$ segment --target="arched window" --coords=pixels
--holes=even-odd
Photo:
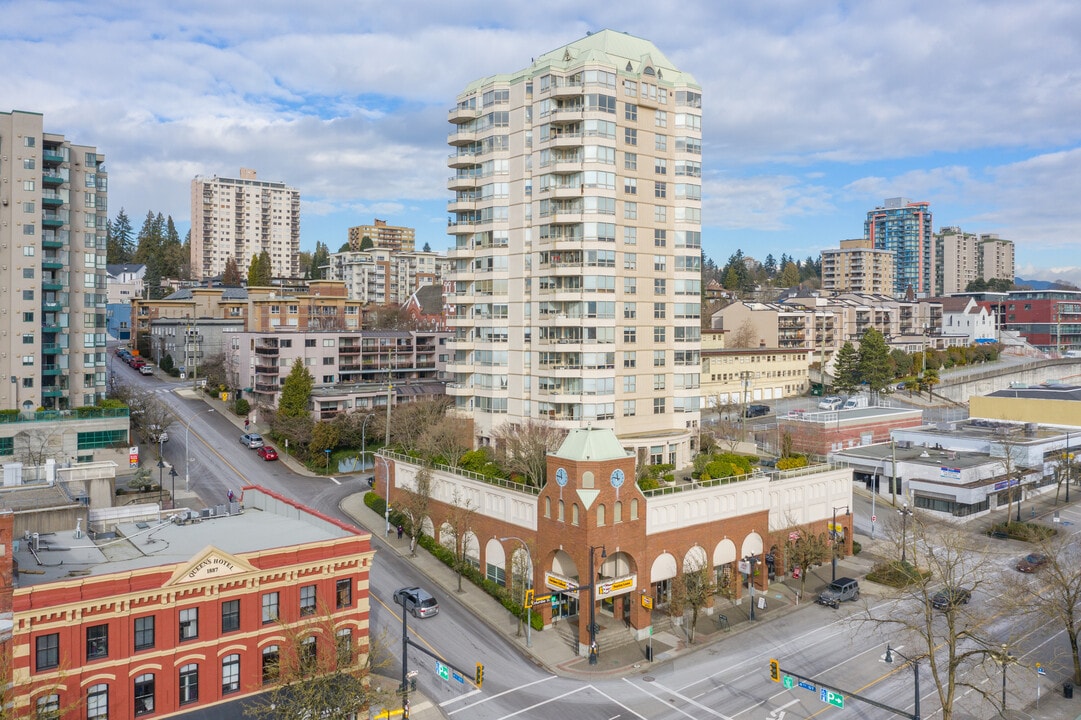
[[[137,676],[134,681],[134,707],[136,716],[144,715],[153,713],[155,709],[155,678],[154,674],[150,673]],[[107,714],[100,716],[107,717]]]
[[[565,504],[563,500],[560,500],[558,504],[558,521],[562,522],[565,521]]]
[[[551,497],[545,497],[544,510],[544,515],[547,519],[551,517]]]
[[[109,688],[107,684],[97,684],[87,688],[87,720],[108,720],[109,695]]]
[[[268,684],[276,681],[279,676],[279,645],[269,645],[262,649],[262,679],[264,684]]]
[[[631,511],[630,520],[637,520],[639,515],[639,502],[637,498],[633,498],[631,502]]]
[[[181,705],[198,701],[198,665],[194,663],[182,666],[179,671],[179,701]]]
[[[45,695],[37,699],[36,704],[36,713],[35,718],[42,720],[57,720],[60,716],[60,699],[59,694],[54,693]]]
[[[572,503],[571,514],[571,524],[575,526],[579,525],[579,508],[577,503]]]
[[[603,527],[606,523],[606,509],[604,504],[599,504],[597,510],[597,527]]]
[[[617,501],[614,506],[613,519],[613,524],[617,524],[622,522],[622,501]]]
[[[226,656],[222,660],[222,693],[226,694],[238,691],[240,687],[240,654],[231,654]]]

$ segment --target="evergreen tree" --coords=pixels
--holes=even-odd
[[[312,253],[307,251],[300,251],[298,254],[299,273],[301,278],[310,278],[310,270],[312,258]]]
[[[359,249],[362,251],[368,250],[374,247],[374,243],[369,236],[364,236],[361,241]]]
[[[347,241],[342,244],[337,252],[340,253],[348,252],[352,250],[351,242]]]
[[[304,365],[299,357],[294,363],[290,372],[283,384],[277,412],[283,418],[303,418],[309,416],[309,404],[314,381],[313,377]]]
[[[425,243],[422,249],[423,252],[432,252],[431,248],[430,243],[426,242]]]
[[[765,271],[770,279],[775,278],[778,271],[777,261],[771,253],[767,255],[763,266]]]
[[[235,258],[231,257],[227,261],[222,276],[222,284],[226,287],[242,287],[242,278]]]
[[[135,248],[132,225],[124,209],[122,207],[114,220],[107,225],[107,262],[114,264],[124,264],[133,262]]]
[[[312,256],[307,279],[324,279],[325,269],[329,264],[329,253],[328,246],[321,242],[317,241],[315,250]]]
[[[850,341],[846,341],[838,351],[835,362],[835,379],[833,385],[838,392],[848,394],[854,392],[859,384],[859,357],[855,348]]]
[[[790,288],[796,287],[801,283],[800,271],[793,262],[788,262],[782,269],[778,282],[779,287]]]
[[[858,363],[860,380],[868,385],[872,392],[880,392],[888,386],[894,377],[894,370],[890,356],[890,350],[882,334],[874,328],[869,328],[862,336],[858,353],[859,359]]]
[[[257,255],[253,255],[249,268],[247,280],[248,287],[261,286],[270,286],[273,282],[272,262],[268,252],[264,250]]]

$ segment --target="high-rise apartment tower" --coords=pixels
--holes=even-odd
[[[893,295],[904,297],[910,290],[918,297],[926,297],[932,294],[933,261],[932,252],[932,215],[928,202],[913,202],[905,198],[891,198],[885,200],[884,205],[868,212],[864,226],[864,238],[871,240],[874,248],[892,250],[894,255],[895,280],[893,286]]]
[[[476,80],[461,93],[449,115],[453,200],[448,204],[451,237],[448,323],[453,330],[449,391],[458,412],[473,419],[477,443],[484,444],[500,426],[544,422],[564,428],[608,426],[643,462],[685,465],[694,453],[699,421],[701,246],[701,90],[690,75],[679,70],[649,41],[606,29],[540,56],[526,69]]]
[[[280,182],[259,181],[255,170],[240,168],[240,179],[195,177],[191,185],[191,264],[193,279],[213,278],[223,273],[229,258],[234,259],[242,276],[246,276],[253,256],[257,256],[266,250],[271,260],[274,277],[285,278],[299,276],[300,212],[300,192]]]
[[[42,114],[15,111],[0,114],[0,325],[5,352],[0,354],[0,408],[7,410],[66,409],[93,404],[106,394],[106,289],[107,177],[104,167],[105,158],[95,147],[75,144],[62,135],[45,132]]]

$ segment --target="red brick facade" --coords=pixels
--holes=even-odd
[[[20,694],[21,707],[32,714],[39,701],[54,695],[66,718],[92,718],[91,710],[107,710],[107,718],[156,716],[232,700],[264,690],[263,664],[271,646],[288,643],[287,628],[308,627],[317,638],[318,652],[334,652],[338,632],[345,632],[362,658],[368,651],[369,596],[368,578],[373,555],[369,536],[264,490],[278,502],[317,516],[339,528],[325,540],[234,555],[210,546],[187,562],[120,573],[80,577],[18,589],[14,596],[14,679],[28,691]],[[194,698],[189,685],[193,678],[197,684]],[[189,687],[181,690],[183,675]],[[336,637],[326,637],[332,627]]]

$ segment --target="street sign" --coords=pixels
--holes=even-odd
[[[532,602],[532,606],[536,607],[548,604],[554,604],[554,595],[546,595],[538,596],[534,595]]]
[[[795,681],[793,677],[789,675],[784,675],[782,681],[783,686],[787,689],[791,689],[795,686]]]
[[[453,679],[459,683],[464,685],[464,677],[460,674],[458,672],[454,672],[453,675]]]
[[[821,701],[842,709],[844,708],[844,697],[841,693],[836,693],[826,688],[821,688],[819,692]]]
[[[800,688],[812,691],[813,692],[817,691],[816,686],[812,683],[805,681],[801,680],[798,684]]]
[[[871,518],[871,522],[876,522],[877,518],[877,516],[876,515],[872,515]]]
[[[439,661],[435,662],[436,669],[436,673],[441,679],[445,680],[449,680],[449,667]]]
[[[1046,670],[1042,667],[1041,663],[1036,662],[1036,668],[1038,675],[1046,675]]]

